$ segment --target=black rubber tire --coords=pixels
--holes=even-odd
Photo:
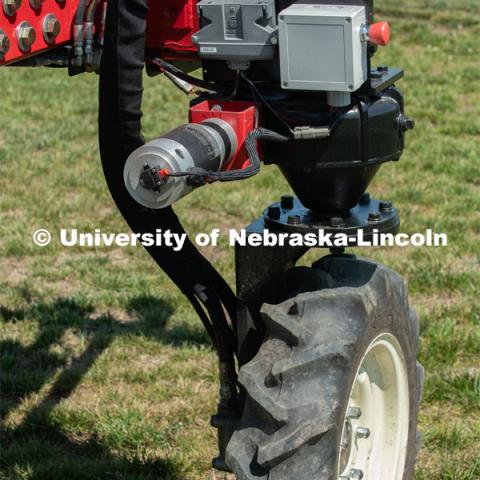
[[[407,367],[410,398],[409,436],[403,480],[412,479],[419,443],[417,418],[423,383],[423,367],[416,361],[419,337],[419,323],[417,315],[409,306],[405,283],[400,276],[388,268],[370,261],[346,255],[324,257],[311,268],[299,267],[291,271],[293,296],[277,305],[264,304],[261,310],[266,329],[266,337],[256,356],[240,369],[239,380],[246,392],[246,400],[239,429],[233,435],[227,447],[226,461],[238,480],[337,480],[340,441],[349,395],[358,367],[369,344],[381,333],[388,332],[394,335],[402,348]]]

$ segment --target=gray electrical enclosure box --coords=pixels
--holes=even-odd
[[[275,52],[274,45],[278,44],[277,31],[277,25],[274,0],[202,0],[197,5],[201,29],[192,36],[192,40],[198,47],[201,58],[208,58],[220,60],[239,61],[264,60],[272,58]]]
[[[317,90],[337,92],[351,92],[356,90],[367,80],[367,42],[362,33],[366,20],[365,8],[361,6],[294,4],[279,13],[279,44],[282,88],[286,89],[305,90]]]

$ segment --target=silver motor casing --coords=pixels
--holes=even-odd
[[[211,118],[199,124],[187,124],[179,127],[159,138],[149,142],[135,150],[126,161],[124,169],[124,181],[128,192],[136,202],[147,208],[158,209],[165,208],[169,206],[191,192],[195,187],[188,184],[186,176],[177,177],[173,176],[168,176],[165,183],[156,190],[143,187],[140,182],[140,177],[146,165],[173,173],[187,172],[197,167],[212,171],[218,171],[231,160],[237,148],[237,138],[234,130],[228,122],[217,118]]]

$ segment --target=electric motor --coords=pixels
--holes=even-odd
[[[215,118],[211,118],[200,123],[191,123],[180,126],[159,138],[147,143],[133,152],[128,158],[124,168],[124,181],[128,191],[135,201],[148,208],[159,209],[169,206],[192,191],[198,184],[192,179],[196,169],[217,172],[229,163],[237,148],[237,137],[235,131],[229,123],[223,120]]]

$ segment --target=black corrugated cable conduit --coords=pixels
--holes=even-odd
[[[108,186],[115,202],[131,229],[137,233],[152,233],[158,228],[180,234],[185,232],[172,208],[153,210],[142,207],[131,198],[124,185],[123,175],[124,165],[129,155],[137,148],[144,144],[141,128],[142,79],[144,60],[147,0],[116,0],[108,3],[104,44],[100,73],[99,116],[99,135],[101,159]],[[226,282],[198,251],[189,239],[182,250],[177,252],[163,246],[146,247],[147,251],[188,298],[207,329],[217,350],[221,362],[233,365],[235,345],[235,319],[236,297]],[[228,312],[233,328],[227,322],[225,310]]]

